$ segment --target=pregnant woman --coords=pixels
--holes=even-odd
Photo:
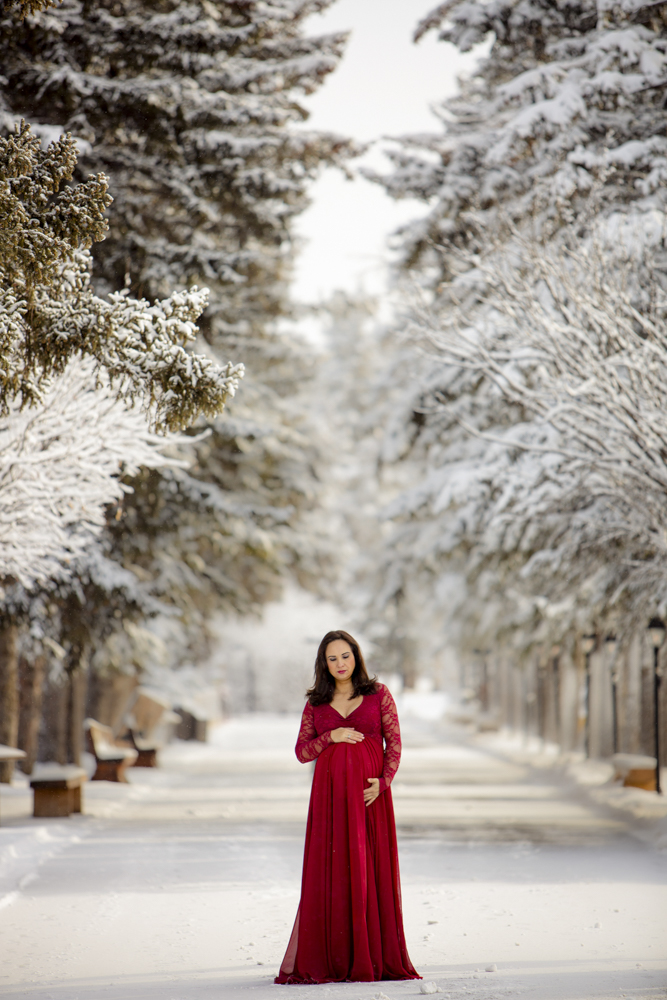
[[[395,703],[387,688],[368,676],[359,645],[346,631],[329,632],[319,645],[315,668],[315,681],[304,710],[295,753],[301,762],[316,760],[307,824],[300,903],[289,944],[276,983],[309,984],[346,981],[365,982],[421,978],[410,963],[404,936],[396,836],[390,784],[400,762],[401,740]]]

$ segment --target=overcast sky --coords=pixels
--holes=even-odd
[[[452,47],[429,35],[415,45],[411,38],[418,20],[437,5],[435,0],[337,0],[325,14],[312,16],[307,27],[309,35],[349,29],[352,33],[343,60],[317,93],[304,101],[311,113],[307,127],[338,132],[365,142],[408,132],[437,131],[440,127],[428,106],[455,92],[457,75],[474,64],[470,56],[462,56]],[[297,223],[297,231],[307,242],[298,262],[294,290],[295,299],[315,303],[339,288],[354,291],[361,287],[375,295],[384,289],[388,252],[386,246],[387,235],[401,223],[426,211],[422,203],[393,202],[380,188],[360,178],[350,183],[337,171],[327,170],[312,188],[313,204]],[[377,147],[361,161],[383,169],[386,161]]]

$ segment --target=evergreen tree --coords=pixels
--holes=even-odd
[[[90,285],[90,245],[104,238],[107,226],[102,214],[111,202],[103,173],[83,183],[69,186],[77,159],[76,146],[69,133],[44,149],[23,120],[6,140],[0,136],[0,412],[6,412],[11,401],[19,397],[23,405],[34,405],[54,375],[63,373],[70,360],[79,354],[91,357],[115,386],[118,395],[132,402],[139,397],[159,427],[172,428],[192,423],[201,412],[210,416],[221,410],[229,393],[233,393],[243,369],[228,364],[221,368],[203,356],[186,352],[182,345],[193,341],[197,328],[194,323],[206,302],[206,295],[194,289],[153,304],[135,301],[122,291],[104,299],[95,295]]]
[[[0,19],[0,41],[6,54],[5,121],[21,112],[47,131],[69,128],[79,141],[87,169],[103,170],[110,177],[115,199],[109,213],[109,235],[96,254],[94,279],[99,287],[121,289],[127,280],[134,292],[152,297],[177,284],[205,283],[210,289],[209,304],[200,324],[212,358],[243,358],[247,373],[243,393],[221,421],[212,422],[212,435],[198,446],[193,476],[229,495],[216,510],[223,538],[239,537],[238,510],[243,510],[247,538],[236,573],[224,553],[218,566],[206,532],[211,506],[201,500],[208,486],[187,488],[182,508],[171,504],[173,481],[164,485],[168,509],[183,520],[183,532],[201,538],[199,554],[212,574],[238,581],[238,594],[223,586],[222,606],[253,607],[276,594],[281,575],[290,568],[299,572],[312,563],[312,543],[297,527],[299,512],[313,503],[318,488],[299,390],[311,367],[304,347],[278,328],[277,321],[288,313],[287,288],[293,251],[290,222],[307,204],[307,183],[324,163],[342,164],[354,147],[341,137],[307,132],[298,95],[312,91],[338,62],[345,36],[303,37],[303,20],[329,4],[320,0],[274,0],[270,3],[244,2],[78,3],[66,0],[56,10],[26,18],[19,28],[11,18]],[[139,534],[142,512],[126,510]],[[150,512],[142,546],[153,533]]]
[[[404,229],[401,247],[404,264],[421,268],[433,286],[467,269],[455,249],[480,250],[510,221],[522,227],[530,218],[541,236],[547,236],[586,211],[589,195],[596,181],[609,208],[633,205],[643,211],[664,204],[667,142],[664,132],[664,81],[667,68],[666,3],[604,0],[535,0],[529,4],[510,0],[447,0],[422,20],[415,33],[416,41],[431,30],[464,53],[491,37],[490,55],[481,59],[476,72],[461,80],[460,93],[440,105],[443,129],[439,134],[406,136],[390,154],[395,169],[384,177],[373,175],[394,198],[414,197],[429,204],[429,213]]]
[[[548,404],[562,390],[536,366],[534,345],[541,336],[540,359],[558,369],[560,348],[554,325],[545,335],[543,310],[562,308],[561,292],[544,289],[545,273],[531,259],[559,260],[558,246],[569,247],[570,283],[580,290],[568,313],[576,330],[583,314],[593,317],[600,279],[595,247],[603,247],[614,290],[623,301],[650,325],[658,293],[665,218],[664,76],[667,57],[666,3],[472,2],[449,0],[423,19],[416,36],[433,29],[465,51],[491,36],[490,51],[456,97],[442,104],[442,134],[404,138],[391,154],[395,170],[379,180],[393,197],[419,197],[430,206],[426,215],[402,230],[401,263],[422,292],[408,299],[411,329],[422,346],[419,375],[407,386],[397,412],[399,458],[414,473],[413,484],[397,496],[392,511],[395,527],[387,554],[385,580],[413,591],[412,603],[447,618],[450,637],[466,649],[486,641],[543,642],[610,615],[631,561],[649,535],[628,512],[632,489],[614,516],[600,516],[603,488],[591,473],[595,469],[593,440],[575,478],[558,456],[593,431],[589,421],[567,435],[567,417],[549,422]],[[593,324],[600,341],[584,356],[589,370],[578,372],[583,400],[612,341],[601,315]],[[597,421],[618,427],[613,400],[596,413]],[[612,537],[618,548],[614,571],[605,563],[605,545]],[[521,372],[526,391],[508,391],[513,375]],[[650,411],[654,404],[639,391],[636,405]],[[652,573],[641,571],[634,580],[647,582]],[[624,453],[632,452],[630,425]],[[614,611],[627,614],[622,601]]]
[[[178,0],[82,3],[66,0],[56,10],[28,17],[19,25],[7,15],[0,22],[0,40],[3,50],[5,118],[20,114],[35,123],[70,132],[83,141],[85,169],[103,171],[110,178],[115,200],[109,219],[109,234],[96,259],[96,276],[115,290],[124,287],[126,274],[138,294],[156,297],[179,285],[205,281],[213,290],[207,317],[213,339],[229,333],[243,338],[264,329],[267,319],[283,313],[291,250],[289,222],[306,205],[306,183],[323,162],[339,162],[351,149],[344,139],[290,128],[306,117],[295,96],[312,91],[337,64],[345,37],[340,35],[312,39],[301,37],[302,22],[308,15],[329,5],[321,0],[274,0],[270,2],[182,2]]]

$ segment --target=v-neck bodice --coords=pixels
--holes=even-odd
[[[303,762],[315,759],[323,752],[331,753],[342,747],[354,749],[355,745],[346,743],[332,743],[331,734],[333,730],[343,727],[351,728],[384,745],[384,764],[380,787],[381,792],[389,785],[399,765],[401,753],[400,728],[395,704],[389,690],[379,682],[374,693],[364,695],[363,700],[346,718],[330,704],[313,706],[307,703],[304,710],[296,751],[298,759]]]
[[[351,717],[354,714],[363,706],[364,696],[362,696],[362,701],[350,712],[346,715],[342,715],[342,713],[331,704],[329,706],[335,712],[345,721]]]
[[[313,719],[317,733],[321,734],[338,728],[347,726],[367,735],[382,739],[380,704],[380,697],[376,695],[365,695],[361,703],[345,717],[330,703],[313,708]]]

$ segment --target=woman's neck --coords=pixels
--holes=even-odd
[[[343,681],[336,680],[335,693],[337,695],[348,697],[353,693],[353,684],[351,679]]]

